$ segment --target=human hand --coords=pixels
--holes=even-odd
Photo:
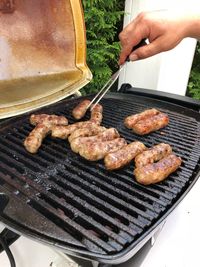
[[[200,16],[193,13],[187,14],[184,12],[177,12],[173,11],[161,10],[162,11],[144,12],[139,14],[131,23],[127,25],[124,29],[119,35],[120,42],[122,47],[119,62],[120,65],[124,63],[128,55],[131,61],[142,59],[152,56],[161,52],[169,50],[173,48],[184,38],[188,36],[197,38],[196,37],[200,36]],[[142,39],[148,39],[150,44],[137,49],[132,52],[132,48],[138,44]]]

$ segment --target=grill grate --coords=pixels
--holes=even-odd
[[[32,128],[28,121],[28,115],[2,123],[0,134],[0,185],[3,197],[14,200],[7,202],[0,206],[2,220],[17,230],[39,238],[64,248],[68,251],[78,250],[88,255],[116,255],[135,242],[161,218],[184,193],[195,178],[194,174],[199,162],[200,148],[200,133],[199,122],[193,117],[187,115],[184,109],[169,104],[164,109],[162,103],[154,100],[146,102],[145,99],[126,97],[119,97],[114,94],[102,100],[104,111],[103,126],[108,127],[115,127],[128,142],[135,140],[141,141],[148,147],[161,142],[165,142],[172,145],[174,152],[183,159],[183,163],[179,170],[161,183],[149,186],[144,186],[137,183],[133,176],[133,163],[121,170],[110,172],[105,169],[102,161],[98,162],[88,162],[72,152],[67,142],[62,140],[54,139],[47,137],[39,151],[35,156],[30,154],[23,148],[23,141]],[[164,129],[143,137],[137,136],[123,126],[123,120],[127,116],[151,107],[156,107],[169,114],[170,124]],[[74,122],[70,114],[73,107],[78,103],[79,99],[72,99],[44,109],[44,112],[68,116],[70,123]],[[49,232],[48,224],[53,224],[54,232]]]

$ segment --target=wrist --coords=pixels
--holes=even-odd
[[[192,11],[188,12],[187,15],[184,16],[182,20],[183,37],[189,37],[199,39],[200,37],[200,12]]]
[[[186,37],[190,37],[198,39],[200,38],[200,16],[197,18],[198,17],[194,18],[193,17],[190,21],[189,20],[187,25],[186,28]]]

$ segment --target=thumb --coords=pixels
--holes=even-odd
[[[159,53],[165,51],[164,47],[163,45],[164,41],[162,37],[159,37],[152,42],[135,50],[130,54],[129,59],[132,61],[143,59],[150,57]]]

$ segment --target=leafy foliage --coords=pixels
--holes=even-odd
[[[84,15],[86,27],[87,45],[87,63],[93,75],[93,79],[88,85],[84,87],[84,92],[88,94],[96,92],[103,87],[106,82],[111,76],[113,72],[118,68],[118,59],[120,48],[118,38],[118,34],[121,29],[122,25],[122,16],[124,13],[124,0],[83,0]]]
[[[189,80],[187,91],[187,95],[192,97],[196,99],[200,99],[200,44],[198,41],[197,45],[194,58],[192,67]]]

